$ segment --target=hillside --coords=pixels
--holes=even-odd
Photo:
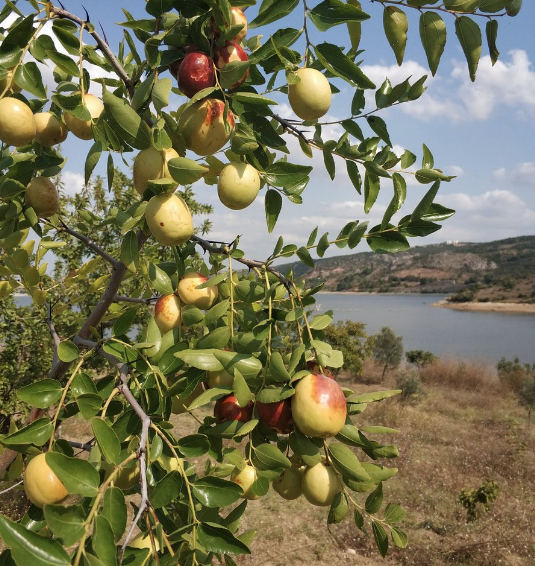
[[[535,236],[525,236],[484,243],[446,243],[415,247],[407,251],[394,254],[379,254],[367,252],[316,260],[314,270],[301,263],[292,263],[294,273],[305,277],[309,283],[324,283],[324,290],[331,291],[414,293],[448,293],[453,301],[489,301],[535,303]],[[290,264],[279,267],[283,272]]]

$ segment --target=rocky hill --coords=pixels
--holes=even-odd
[[[300,263],[292,264],[295,273],[304,276],[309,283],[324,283],[324,291],[336,291],[414,293],[451,293],[450,301],[463,301],[535,302],[535,236],[526,236],[484,243],[446,243],[416,247],[396,254],[379,254],[367,252],[316,260],[314,270]],[[278,266],[283,270],[287,266]]]

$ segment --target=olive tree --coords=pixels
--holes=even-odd
[[[26,420],[13,419],[1,440],[0,474],[12,482],[24,475],[24,489],[32,504],[19,522],[0,514],[0,536],[6,547],[1,564],[107,565],[112,564],[235,564],[234,555],[250,553],[251,533],[239,529],[248,500],[263,497],[273,484],[283,497],[291,496],[282,486],[290,479],[312,504],[328,507],[327,523],[337,523],[351,516],[357,528],[372,534],[383,556],[391,543],[404,548],[408,539],[399,525],[405,513],[397,503],[384,504],[383,483],[397,472],[386,464],[398,455],[397,448],[366,436],[354,422],[367,405],[396,394],[395,390],[362,395],[341,387],[323,373],[343,367],[343,354],[324,339],[332,314],[308,315],[321,286],[309,287],[305,281],[277,270],[276,262],[295,256],[310,267],[332,247],[353,249],[363,241],[375,252],[392,253],[409,248],[409,238],[433,234],[453,212],[435,200],[442,182],[450,182],[425,144],[419,157],[409,149],[395,153],[382,109],[417,101],[425,90],[425,76],[377,85],[362,71],[361,28],[370,17],[363,2],[278,0],[205,0],[136,0],[147,14],[138,20],[125,9],[122,43],[115,50],[87,14],[72,14],[57,1],[1,1],[0,86],[0,297],[22,290],[33,300],[33,311],[48,334],[42,362],[49,362],[46,378],[39,367],[26,364],[16,398],[30,408]],[[332,235],[313,229],[305,246],[278,239],[269,257],[246,257],[238,239],[214,243],[192,219],[190,184],[216,184],[222,203],[240,211],[260,194],[264,199],[267,230],[275,231],[281,207],[302,203],[315,167],[324,167],[333,180],[341,162],[364,201],[365,214],[373,208],[380,190],[393,194],[379,225],[355,218]],[[517,15],[522,0],[383,1],[384,33],[399,65],[403,62],[409,20],[420,18],[420,36],[432,75],[436,73],[445,44],[447,25],[454,26],[474,81],[483,39],[479,23],[484,21],[491,58],[496,61],[497,17]],[[62,202],[57,178],[66,162],[62,150],[74,136],[87,141],[85,197]],[[324,117],[342,86],[353,89],[351,104],[335,122]],[[404,205],[408,175],[428,189],[414,209],[397,216]],[[65,433],[73,416],[86,423],[90,441],[67,441]],[[133,180],[118,191],[117,168],[133,163]],[[177,418],[195,421],[197,431],[181,436],[173,425]],[[288,120],[277,113],[277,102],[288,100],[297,118]],[[334,122],[345,130],[340,139],[329,139],[326,132]],[[98,162],[105,162],[106,178],[90,182]],[[323,164],[301,165],[302,156],[323,158]],[[44,86],[43,69],[53,69],[53,85]],[[288,352],[288,324],[298,343]],[[17,324],[37,325],[32,317],[22,317]],[[55,252],[58,263],[54,270],[46,264]],[[318,386],[326,393],[320,399],[311,392]]]

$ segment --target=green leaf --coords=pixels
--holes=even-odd
[[[158,80],[154,85],[152,92],[152,101],[157,113],[159,114],[163,108],[169,104],[169,96],[171,92],[172,84],[172,80],[169,78],[164,78]]]
[[[103,504],[101,512],[102,516],[106,517],[111,527],[114,534],[115,541],[118,542],[124,533],[127,523],[127,510],[125,497],[121,489],[112,485],[106,491],[104,495]]]
[[[364,74],[358,65],[351,60],[348,56],[344,54],[341,48],[335,45],[327,43],[318,44],[314,49],[316,55],[322,64],[332,73],[336,76],[341,78],[353,86],[359,87],[363,89],[375,88],[375,84]]]
[[[192,184],[202,178],[208,171],[208,167],[199,163],[196,161],[183,157],[170,159],[168,163],[168,168],[171,175],[176,182],[182,185]]]
[[[57,349],[58,356],[61,361],[69,363],[74,361],[80,356],[79,351],[76,345],[72,341],[68,340],[65,340],[60,342]]]
[[[46,504],[43,509],[45,518],[47,525],[55,536],[61,538],[65,546],[69,547],[73,545],[82,538],[85,532],[85,527],[86,513],[81,505],[72,505],[68,506],[62,505],[54,505]]]
[[[316,251],[318,256],[318,257],[323,258],[326,251],[330,245],[330,243],[328,237],[328,233],[325,233],[320,239],[317,245]]]
[[[335,177],[335,163],[333,155],[332,154],[330,150],[324,149],[322,153],[323,153],[323,155],[325,167],[332,181]]]
[[[112,464],[119,465],[122,460],[120,452],[121,452],[121,448],[119,440],[114,430],[103,420],[99,418],[93,418],[91,422],[92,428],[100,450],[106,461]]]
[[[112,329],[112,335],[117,336],[121,336],[126,334],[131,327],[135,320],[137,315],[138,309],[137,307],[131,307],[124,312],[115,322]]]
[[[59,52],[54,49],[47,51],[47,55],[49,59],[55,63],[61,70],[70,76],[80,76],[80,70],[76,62],[69,56]]]
[[[90,179],[92,173],[97,164],[100,159],[103,150],[103,146],[101,142],[97,140],[91,147],[87,156],[85,163],[85,185],[87,185]]]
[[[428,62],[432,75],[435,76],[442,55],[445,47],[447,36],[446,26],[443,20],[439,14],[431,11],[427,11],[422,13],[419,24],[420,37]]]
[[[372,529],[375,541],[378,548],[382,556],[385,557],[388,551],[388,538],[384,528],[381,524],[374,520],[372,522]]]
[[[174,291],[174,287],[170,277],[165,271],[153,263],[148,263],[148,276],[151,284],[154,289],[158,292],[162,294],[172,294]]]
[[[380,180],[378,176],[370,171],[366,170],[364,181],[364,197],[365,201],[364,210],[367,215],[373,206],[378,196],[380,188]]]
[[[303,246],[298,249],[296,253],[299,258],[301,262],[310,267],[314,268],[315,265],[310,253],[307,248]]]
[[[440,186],[440,181],[436,181],[427,192],[415,208],[411,216],[411,220],[419,220],[427,211],[433,202],[434,198],[435,198]]]
[[[287,382],[292,378],[286,369],[282,356],[279,351],[275,351],[270,358],[269,370],[272,376],[277,381],[283,382]]]
[[[482,0],[444,0],[444,6],[449,10],[458,12],[462,12],[471,13],[477,9]]]
[[[332,323],[333,319],[333,311],[331,310],[323,314],[314,317],[310,323],[310,328],[317,330],[323,330]]]
[[[443,180],[447,182],[451,181],[455,176],[448,176],[438,170],[434,169],[425,169],[420,169],[415,173],[415,177],[418,182],[422,184],[427,184],[439,180]]]
[[[134,231],[130,231],[125,234],[121,243],[121,251],[120,258],[128,270],[133,273],[137,273],[137,268],[139,264],[139,253],[137,235]]]
[[[107,121],[110,126],[118,137],[134,148],[139,149],[146,149],[151,145],[152,139],[151,131],[147,125],[130,105],[126,101],[115,96],[106,90],[103,94],[103,100]]]
[[[277,470],[291,467],[291,461],[275,446],[269,443],[265,443],[254,447],[253,458],[253,463],[256,468],[260,470]]]
[[[24,90],[41,99],[46,98],[47,94],[42,79],[40,71],[35,62],[29,62],[19,66],[15,73],[15,83]]]
[[[318,448],[311,439],[306,436],[296,429],[290,436],[290,445],[292,448],[293,452],[298,453],[301,457],[306,465],[311,467],[319,463],[322,459],[321,454]]]
[[[456,33],[466,58],[468,64],[470,79],[475,82],[476,73],[481,54],[482,42],[482,36],[479,26],[470,18],[465,15],[455,19],[455,27]]]
[[[97,492],[100,480],[98,471],[88,461],[75,458],[69,457],[57,452],[46,452],[46,462],[64,485],[69,493],[74,494],[79,494],[88,497],[94,497]]]
[[[371,116],[366,118],[368,124],[373,131],[386,143],[390,146],[393,146],[389,136],[386,123],[383,119],[378,116]]]
[[[253,29],[276,21],[288,15],[296,8],[299,3],[299,0],[263,0],[263,1],[259,9],[259,13],[253,20],[248,23],[248,29]]]
[[[307,12],[308,17],[320,31],[325,31],[334,26],[351,22],[360,22],[369,19],[369,15],[353,5],[342,2],[338,0],[325,0]]]
[[[213,508],[224,507],[232,504],[239,500],[243,492],[240,486],[234,482],[220,478],[211,476],[206,476],[196,480],[192,486],[192,490],[196,498],[206,507]]]
[[[380,401],[387,398],[400,394],[402,390],[390,390],[386,391],[375,391],[358,395],[352,395],[346,399],[347,401],[353,403],[367,403]]]
[[[340,522],[344,520],[347,515],[349,511],[349,504],[348,499],[345,493],[341,492],[335,495],[335,497],[331,504],[328,517],[328,524],[335,524]]]
[[[266,193],[265,200],[265,207],[266,221],[269,234],[272,232],[275,226],[282,207],[282,198],[279,192],[272,189],[268,189]]]
[[[117,562],[117,552],[114,534],[110,524],[107,519],[107,518],[100,514],[95,517],[94,529],[92,535],[92,547],[98,558],[107,566],[114,566]]]
[[[47,408],[49,407],[60,399],[63,391],[61,384],[55,380],[45,378],[41,380],[21,388],[17,392],[18,398],[32,406],[39,408]]]
[[[383,502],[383,498],[382,483],[379,483],[376,489],[371,493],[370,493],[365,502],[365,509],[368,514],[373,514],[377,513],[380,509]]]
[[[406,14],[400,9],[394,6],[386,6],[383,13],[383,27],[388,41],[394,52],[398,66],[401,66],[404,56],[407,40],[408,20]]]
[[[206,454],[210,449],[210,443],[208,437],[203,434],[193,434],[182,437],[178,442],[178,446],[180,453],[187,457],[197,457]]]
[[[348,174],[353,185],[356,190],[357,190],[358,194],[361,194],[362,188],[362,181],[361,177],[360,172],[356,163],[350,160],[346,160],[346,166]]]
[[[172,471],[166,474],[156,485],[152,491],[150,497],[151,505],[156,509],[164,507],[177,498],[183,483],[182,476],[176,471]]]
[[[398,504],[388,503],[385,509],[384,514],[384,520],[389,524],[395,524],[400,522],[404,520],[406,516],[405,510]]]
[[[54,427],[49,418],[43,417],[2,438],[1,443],[6,447],[14,446],[30,445],[41,446],[47,442],[48,442],[54,431]]]
[[[31,565],[38,566],[69,566],[71,563],[69,556],[58,542],[47,537],[44,537],[0,515],[0,536],[5,544],[10,548],[14,560],[18,566],[27,566]]]
[[[405,533],[394,527],[391,530],[391,534],[392,540],[395,546],[399,548],[406,548],[408,544],[408,537]]]
[[[499,57],[499,52],[497,48],[496,43],[498,28],[498,24],[497,20],[489,20],[486,25],[486,35],[488,48],[492,63],[493,66],[497,61]]]
[[[359,481],[367,481],[371,478],[362,466],[356,455],[352,452],[350,448],[340,443],[333,443],[329,445],[328,449],[331,460],[334,467],[342,476]]]
[[[289,185],[295,185],[309,179],[308,178],[314,167],[300,165],[281,161],[279,161],[265,168],[264,177],[266,182],[273,186],[280,187],[285,187]]]

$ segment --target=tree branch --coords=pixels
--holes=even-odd
[[[129,93],[130,97],[132,97],[134,93],[134,86],[130,78],[115,56],[113,52],[106,41],[95,31],[93,26],[91,26],[92,32],[88,26],[89,22],[88,22],[69,12],[64,9],[53,6],[52,5],[51,14],[59,18],[71,20],[77,24],[86,28],[95,41],[118,75],[125,85]]]
[[[55,228],[59,231],[63,231],[69,234],[75,238],[79,240],[101,257],[111,264],[114,269],[122,265],[121,261],[114,258],[106,252],[97,244],[88,237],[83,235],[67,226],[64,222],[60,220],[61,224],[62,225]]]
[[[52,305],[45,303],[45,307],[46,307],[48,311],[47,320],[47,324],[49,328],[51,336],[53,340],[54,344],[54,349],[53,360],[52,365],[54,366],[58,361],[58,353],[57,353],[59,345],[61,341],[56,331],[52,318]]]
[[[291,293],[291,284],[285,276],[271,266],[262,261],[244,258],[232,258],[236,261],[246,266],[251,269],[256,268],[263,269],[276,276],[287,289]],[[230,250],[230,244],[219,247],[217,247],[208,241],[195,235],[190,239],[202,247],[206,252],[216,254],[227,255]]]

